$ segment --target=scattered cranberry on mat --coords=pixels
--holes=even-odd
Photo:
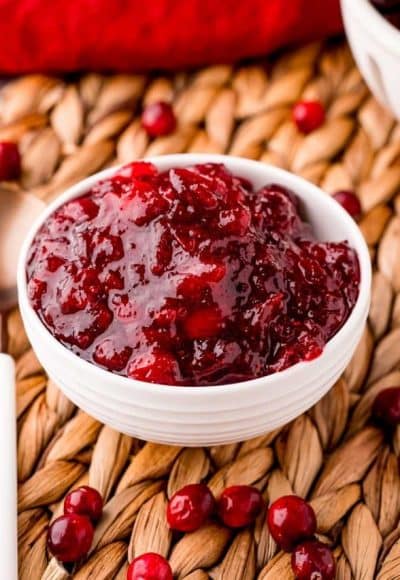
[[[134,559],[129,566],[127,572],[127,580],[173,580],[172,570],[167,560],[159,554],[153,553],[146,553]]]
[[[219,500],[218,509],[219,516],[225,525],[231,528],[240,528],[252,524],[256,518],[261,512],[265,505],[264,499],[258,489],[254,487],[245,485],[237,485],[226,488],[223,492]]]
[[[293,118],[299,130],[304,134],[308,134],[322,126],[325,120],[325,110],[322,104],[318,101],[298,101],[293,108]]]
[[[215,498],[206,484],[190,484],[177,491],[169,501],[167,509],[167,521],[171,529],[183,532],[191,532],[196,530],[202,526],[209,518],[215,509]]]
[[[87,555],[92,544],[94,532],[91,521],[85,516],[78,514],[67,514],[58,518],[49,526],[47,538],[48,549],[53,556],[61,562],[66,563],[71,563],[76,562]]]
[[[335,560],[332,552],[328,546],[316,540],[310,540],[302,543],[297,546],[294,551],[291,558],[292,568],[297,580],[334,580],[335,576]]]
[[[64,514],[79,514],[87,517],[94,523],[98,522],[101,517],[103,508],[103,500],[99,492],[94,488],[87,486],[82,486],[68,493],[64,501]]]
[[[12,142],[0,142],[0,181],[18,179],[20,175],[21,169],[21,160],[18,148],[16,144]]]
[[[283,496],[272,503],[268,510],[267,519],[268,527],[272,537],[282,549],[288,552],[292,551],[298,543],[313,537],[316,531],[316,518],[313,508],[303,499],[294,495]]]
[[[389,426],[395,426],[400,424],[400,387],[391,387],[380,392],[376,397],[373,404],[372,412],[376,419]]]
[[[331,196],[356,220],[361,214],[361,205],[359,200],[355,193],[351,191],[338,191]]]
[[[176,118],[172,107],[169,103],[163,102],[157,102],[147,105],[143,111],[141,120],[143,128],[144,128],[150,137],[156,137],[168,135],[174,131],[176,127]]]

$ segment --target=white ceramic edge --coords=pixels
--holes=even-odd
[[[162,169],[175,165],[189,165],[208,162],[223,163],[240,176],[240,168],[253,163],[255,168],[267,168],[271,173],[272,177],[268,178],[270,183],[284,183],[295,192],[301,188],[307,187],[312,195],[326,195],[326,200],[331,206],[333,213],[341,214],[340,218],[345,221],[359,239],[359,247],[355,248],[359,257],[361,272],[361,279],[359,295],[355,306],[350,316],[344,325],[339,331],[327,344],[322,355],[313,361],[305,363],[299,363],[284,371],[286,378],[290,379],[293,374],[300,366],[310,368],[315,362],[328,357],[347,330],[364,310],[365,302],[369,302],[369,295],[371,283],[371,270],[369,254],[363,237],[358,227],[350,216],[332,199],[319,188],[303,179],[281,169],[270,166],[262,166],[259,162],[230,156],[201,154],[176,154],[150,158],[145,160],[155,164]],[[134,380],[116,375],[98,367],[78,357],[56,340],[39,319],[29,303],[26,290],[26,278],[25,269],[27,252],[37,231],[43,223],[55,210],[67,201],[84,193],[99,181],[115,174],[124,165],[120,165],[100,172],[82,181],[70,188],[49,205],[33,226],[25,240],[20,255],[18,266],[18,294],[20,304],[34,315],[38,322],[38,326],[45,334],[47,339],[55,343],[60,350],[67,352],[71,360],[80,362],[83,369],[90,365],[109,380],[123,381],[130,385],[138,383],[157,393],[164,393],[166,388],[182,393],[182,387],[159,385]],[[193,394],[200,395],[221,392],[232,393],[237,389],[264,381],[265,377],[239,383],[213,386],[192,387],[183,390],[191,398]],[[281,377],[283,373],[277,373],[268,377],[271,381],[275,377]],[[231,168],[234,162],[235,169]]]
[[[123,398],[135,396],[135,411],[139,410],[135,434],[147,439],[190,445],[206,445],[243,439],[245,434],[249,437],[261,432],[262,414],[257,407],[261,388],[271,398],[269,412],[274,408],[280,410],[280,393],[292,390],[299,396],[298,385],[305,383],[304,401],[295,401],[287,408],[282,404],[282,415],[277,413],[276,420],[277,426],[293,418],[305,405],[309,407],[323,395],[347,363],[360,337],[367,316],[370,298],[371,270],[368,250],[361,233],[352,218],[332,199],[317,187],[285,171],[250,160],[228,156],[201,154],[178,154],[147,159],[162,169],[207,162],[221,162],[235,173],[249,176],[249,172],[264,183],[273,182],[284,184],[302,196],[315,201],[316,205],[327,204],[332,219],[339,219],[349,233],[350,242],[358,254],[361,271],[361,279],[359,297],[349,318],[337,334],[329,341],[320,357],[307,363],[299,363],[280,373],[239,383],[207,387],[181,387],[152,384],[115,375],[79,358],[55,339],[45,327],[31,307],[27,296],[25,266],[28,249],[35,234],[45,219],[58,207],[70,199],[84,193],[97,182],[114,174],[120,167],[109,168],[71,187],[48,207],[33,226],[22,247],[18,267],[18,287],[21,312],[34,348],[52,353],[54,360],[59,360],[75,373],[76,385],[70,388],[65,384],[61,385],[68,396],[83,407],[88,399],[95,396],[87,386],[79,390],[80,377],[90,377],[90,384],[98,395],[106,382],[108,398],[113,400],[105,403],[107,413],[96,410],[98,418],[120,430],[132,433],[132,428],[124,428],[123,423],[113,416],[112,405],[120,405],[115,412],[124,415]],[[221,433],[207,434],[207,413],[222,417]],[[166,426],[171,425],[171,437],[161,430],[159,435],[152,424],[152,411],[164,414],[161,420]],[[243,423],[235,435],[234,417]],[[255,424],[253,434],[250,417],[258,417],[259,425]],[[189,408],[194,415],[188,419],[181,419]],[[53,373],[60,382],[60,372],[56,365]],[[225,416],[231,411],[233,420]],[[248,426],[244,428],[246,413]],[[193,434],[189,432],[193,420]],[[97,401],[97,406],[101,409],[101,401]],[[271,416],[266,424],[270,428]]]
[[[370,2],[370,0],[341,0],[342,6],[346,6],[347,10],[351,11],[352,15],[369,34],[393,53],[400,56],[400,32],[389,22],[385,18]]]
[[[400,102],[398,76],[400,65],[400,32],[380,14],[368,0],[341,0],[343,18],[346,32],[354,56],[360,70],[369,87],[379,102],[390,110],[400,120]]]

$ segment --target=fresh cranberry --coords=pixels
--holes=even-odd
[[[361,213],[361,205],[359,200],[355,193],[351,191],[339,191],[333,194],[333,198],[355,219],[359,217]]]
[[[297,544],[307,539],[312,538],[316,531],[316,519],[315,514],[311,506],[303,499],[294,495],[283,496],[272,503],[268,510],[267,519],[268,527],[272,537],[282,549],[288,552],[292,551]]]
[[[92,523],[88,517],[78,514],[66,514],[56,519],[49,527],[47,541],[48,548],[52,555],[60,561],[66,563],[70,563],[75,562],[86,556],[92,544],[94,532]]]
[[[12,142],[0,142],[0,181],[7,180],[14,180],[19,178],[21,171],[21,160],[18,148],[16,144]]]
[[[356,253],[344,242],[318,242],[302,216],[302,208],[294,193],[277,184],[267,184],[256,191],[239,176],[232,175],[222,164],[206,164],[160,171],[150,163],[138,162],[124,166],[111,177],[95,185],[86,194],[63,205],[47,219],[33,241],[27,263],[28,294],[32,305],[47,328],[61,343],[81,357],[110,371],[139,380],[168,385],[214,385],[248,380],[283,370],[299,362],[315,359],[347,319],[358,297],[360,272]]]
[[[225,525],[232,528],[240,528],[251,524],[261,512],[265,504],[262,496],[258,489],[251,486],[241,485],[237,485],[226,488],[221,495],[218,506],[218,512],[219,516]]]
[[[204,484],[192,484],[184,487],[175,493],[169,501],[167,509],[167,520],[171,529],[177,530],[183,532],[191,532],[196,530],[202,526],[208,519],[215,509],[215,500],[208,486]]]
[[[87,486],[82,486],[68,493],[64,501],[64,514],[78,514],[89,517],[94,524],[101,518],[103,507],[103,500],[99,492],[94,488]]]
[[[389,426],[395,426],[400,424],[400,387],[392,387],[382,390],[376,397],[373,404],[372,413],[378,420]]]
[[[302,543],[297,546],[294,551],[291,558],[292,568],[297,580],[334,580],[336,566],[334,556],[328,546],[316,540],[310,540]]]
[[[167,560],[161,556],[155,553],[146,553],[134,559],[129,566],[127,572],[127,580],[173,580],[172,570]]]
[[[176,127],[176,118],[172,107],[169,103],[163,102],[155,102],[146,106],[142,114],[141,122],[144,129],[145,129],[149,136],[156,137],[167,135],[173,132]]]
[[[325,110],[322,104],[318,101],[300,101],[293,107],[293,118],[299,130],[304,134],[308,134],[322,126],[325,120]]]

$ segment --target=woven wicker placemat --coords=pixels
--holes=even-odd
[[[226,484],[243,483],[256,485],[269,500],[291,492],[310,498],[318,516],[319,532],[335,549],[338,565],[338,580],[400,580],[400,482],[398,464],[400,429],[388,437],[369,421],[371,402],[382,388],[400,384],[400,127],[371,97],[344,43],[332,46],[313,45],[265,62],[238,67],[220,66],[171,77],[113,76],[87,75],[67,81],[39,76],[26,76],[10,83],[0,91],[0,140],[18,140],[23,156],[23,176],[20,184],[9,186],[33,190],[38,196],[50,200],[70,184],[107,165],[148,155],[188,151],[225,152],[257,159],[289,169],[323,186],[326,190],[355,189],[361,200],[364,212],[360,225],[369,245],[375,268],[370,320],[355,356],[344,376],[320,403],[285,428],[244,443],[206,449],[181,449],[137,441],[116,432],[77,410],[45,375],[28,344],[17,310],[8,317],[9,350],[17,360],[20,579],[25,580],[62,580],[68,576],[46,553],[46,526],[60,511],[60,503],[68,490],[86,482],[99,489],[106,499],[106,514],[98,527],[92,554],[73,575],[74,579],[125,579],[128,559],[145,551],[155,551],[169,557],[174,573],[178,579],[275,580],[293,579],[288,556],[278,551],[261,517],[254,527],[235,534],[213,522],[190,535],[172,536],[166,526],[164,514],[167,497],[186,483],[206,480],[217,495]],[[173,101],[180,125],[174,135],[150,141],[140,126],[139,117],[142,104],[159,99]],[[327,106],[328,120],[322,128],[304,138],[291,123],[291,105],[299,98],[318,98]]]

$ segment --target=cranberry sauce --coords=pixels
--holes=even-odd
[[[27,265],[28,291],[31,304],[47,328],[61,343],[83,358],[115,373],[150,382],[174,385],[209,385],[243,381],[280,371],[300,361],[308,361],[320,355],[326,343],[346,321],[357,299],[360,275],[356,253],[345,243],[316,242],[309,225],[302,219],[300,206],[295,194],[280,186],[268,184],[256,192],[246,180],[232,175],[223,165],[209,164],[160,172],[151,164],[140,162],[126,166],[112,177],[94,186],[86,195],[65,204],[46,220],[33,242]]]
[[[380,13],[392,24],[397,28],[400,29],[400,0],[371,0],[371,2]]]

